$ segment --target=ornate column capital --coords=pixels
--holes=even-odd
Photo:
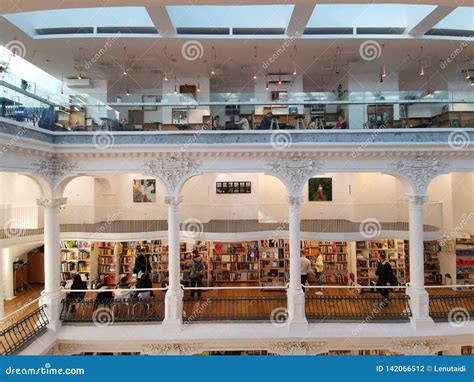
[[[77,163],[75,163],[65,159],[53,158],[41,159],[36,161],[31,164],[32,173],[35,175],[39,175],[45,178],[45,179],[53,189],[61,179],[66,175],[74,172],[78,167]]]
[[[288,189],[288,194],[293,196],[297,195],[301,195],[304,185],[312,175],[315,175],[323,166],[324,162],[319,160],[314,159],[301,156],[297,156],[289,159],[278,159],[272,162],[267,163],[268,173],[284,181]]]
[[[391,342],[390,350],[400,353],[408,355],[431,355],[447,348],[447,341],[444,339],[440,339],[434,338],[432,339],[427,339],[419,340],[421,339],[407,340],[395,340]]]
[[[424,203],[426,203],[428,200],[428,196],[424,195],[408,195],[407,194],[406,199],[408,203],[418,205],[422,207]]]
[[[54,209],[59,209],[63,204],[64,206],[67,202],[67,198],[44,198],[40,199],[37,199],[37,205],[40,207]]]
[[[183,197],[181,196],[165,196],[165,204],[176,207],[177,206],[183,201]]]
[[[405,177],[410,181],[413,188],[413,192],[419,195],[425,195],[429,183],[438,175],[442,174],[447,165],[448,164],[436,157],[420,155],[415,157],[395,159],[390,161],[389,165],[395,173]]]
[[[144,164],[144,172],[152,175],[160,179],[164,182],[169,193],[173,194],[181,184],[193,175],[199,174],[199,170],[201,163],[194,159],[177,156],[172,156],[149,161]]]
[[[300,205],[304,200],[303,196],[293,196],[289,195],[287,199],[289,205],[292,207],[296,208],[300,206]]]

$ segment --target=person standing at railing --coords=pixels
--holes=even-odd
[[[378,278],[377,282],[377,286],[389,286],[393,285],[394,281],[394,277],[393,270],[389,262],[388,262],[386,254],[382,252],[379,256],[380,258],[375,274]],[[382,307],[388,307],[389,303],[389,288],[379,288],[379,291],[382,297]]]
[[[311,261],[307,258],[304,250],[301,250],[300,255],[301,275],[301,283],[303,291],[304,293],[306,289],[305,286],[308,279],[308,273],[313,273],[312,267],[311,265]]]
[[[323,257],[319,249],[318,248],[315,261],[316,281],[316,285],[322,286],[322,275],[324,270],[324,266]],[[316,292],[316,294],[321,295],[323,294],[322,289],[321,290]]]
[[[205,266],[204,262],[202,258],[197,250],[193,250],[193,257],[192,261],[189,266],[190,272],[190,280],[191,288],[199,288],[203,287],[203,279],[205,270]],[[191,300],[193,300],[197,291],[197,297],[199,301],[201,299],[202,291],[201,289],[195,290],[196,289],[191,289]]]
[[[137,282],[137,283],[135,287],[137,290],[137,297],[140,299],[146,299],[152,297],[153,297],[153,295],[152,291],[141,291],[140,293],[139,289],[152,289],[153,285],[151,281],[149,273],[144,273]]]
[[[133,270],[133,273],[138,275],[136,276],[140,279],[142,275],[148,273],[152,272],[151,264],[150,263],[149,259],[146,255],[142,253],[143,251],[141,247],[136,258],[135,263]]]

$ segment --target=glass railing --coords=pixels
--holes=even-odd
[[[250,130],[283,129],[308,129],[321,130],[337,128],[361,129],[414,128],[433,128],[444,127],[459,128],[474,127],[474,91],[405,91],[313,92],[216,93],[176,94],[151,92],[139,94],[126,94],[109,95],[101,93],[58,95],[43,93],[37,86],[26,88],[14,78],[12,83],[0,82],[2,117],[55,131],[90,131],[101,130],[142,132],[147,131],[213,130],[243,130],[247,123],[239,124],[243,117],[247,119]],[[263,118],[269,111],[274,117],[266,124]]]
[[[279,237],[281,233],[288,231],[288,205],[284,203],[234,204],[189,204],[183,203],[180,207],[181,231],[185,237],[196,238],[207,233],[232,233],[261,232],[268,236]],[[367,203],[357,204],[304,202],[301,207],[302,232],[331,233],[359,233],[364,234],[365,230],[375,233],[393,235],[393,232],[408,232],[408,204],[400,202],[386,203]],[[76,232],[91,233],[91,238],[105,233],[148,232],[167,232],[167,205],[155,203],[136,203],[132,205],[64,205],[60,212],[61,232]],[[5,228],[0,233],[0,238],[7,238],[39,234],[38,230],[44,227],[42,208],[34,206],[12,207],[3,205],[0,209],[0,225]],[[424,205],[424,218],[425,232],[438,234],[443,228],[443,206],[441,202],[429,202]]]

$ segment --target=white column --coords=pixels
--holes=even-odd
[[[0,248],[0,320],[2,320],[4,316],[4,277],[3,268],[4,270],[3,261],[3,250],[1,246]]]
[[[428,197],[420,196],[408,195],[409,209],[409,256],[410,278],[410,286],[407,291],[410,297],[410,305],[412,312],[412,323],[414,327],[419,329],[428,328],[434,323],[429,316],[429,297],[424,284],[424,230],[423,223],[424,219],[423,210],[423,206]]]
[[[61,325],[59,317],[61,308],[60,303],[62,296],[60,292],[60,228],[59,215],[60,207],[66,203],[66,198],[57,198],[55,199],[41,199],[37,200],[37,205],[44,208],[44,257],[45,279],[45,285],[43,293],[41,303],[47,305],[45,310],[49,320],[49,327],[54,330],[58,329]]]
[[[300,245],[301,247],[300,236],[300,205],[302,201],[302,196],[288,196],[289,210],[289,236],[290,258],[290,277],[289,286],[287,294],[288,302],[289,326],[295,328],[305,328],[307,324],[305,313],[305,296],[301,284]]]
[[[180,284],[180,248],[179,235],[180,231],[179,220],[179,205],[182,201],[182,196],[171,196],[165,198],[165,202],[168,206],[168,263],[169,279],[168,290],[165,299],[165,318],[163,324],[178,327],[182,324],[183,298],[184,294]]]

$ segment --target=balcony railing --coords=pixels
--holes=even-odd
[[[115,322],[160,322],[164,320],[164,298],[160,297],[144,298],[128,298],[122,299],[106,298],[108,299],[99,298],[93,298],[69,300],[65,299],[62,300],[62,307],[60,315],[60,319],[66,323],[92,323],[97,326],[107,326],[111,325]]]
[[[46,332],[49,322],[44,310],[46,306],[44,304],[21,319],[0,332],[0,355],[9,355],[17,353],[26,347],[39,337]]]
[[[288,206],[284,203],[267,204],[266,203],[244,205],[224,204],[215,205],[203,204],[182,204],[180,210],[181,232],[184,237],[211,241],[213,234],[224,233],[236,235],[255,232],[265,232],[276,237],[288,230]],[[90,240],[101,240],[101,234],[116,233],[160,233],[165,236],[167,231],[167,208],[165,204],[157,203],[144,206],[139,204],[127,205],[90,206],[86,205],[65,205],[60,213],[61,233],[90,233]],[[376,224],[380,234],[388,237],[408,231],[408,203],[374,203],[352,204],[331,203],[326,205],[308,202],[301,205],[301,233],[318,233],[322,235],[335,235],[343,233],[360,234],[362,221],[369,219]],[[4,206],[0,210],[0,227],[5,227],[0,232],[0,239],[39,235],[43,233],[43,210],[35,206],[16,207]],[[424,229],[427,234],[439,235],[443,226],[443,206],[441,202],[429,202],[424,205]]]
[[[449,289],[431,286],[427,288],[430,293],[429,301],[430,317],[437,321],[448,321],[455,325],[462,325],[465,321],[469,321],[474,315],[474,292],[472,285],[465,285],[463,286],[457,286]]]

